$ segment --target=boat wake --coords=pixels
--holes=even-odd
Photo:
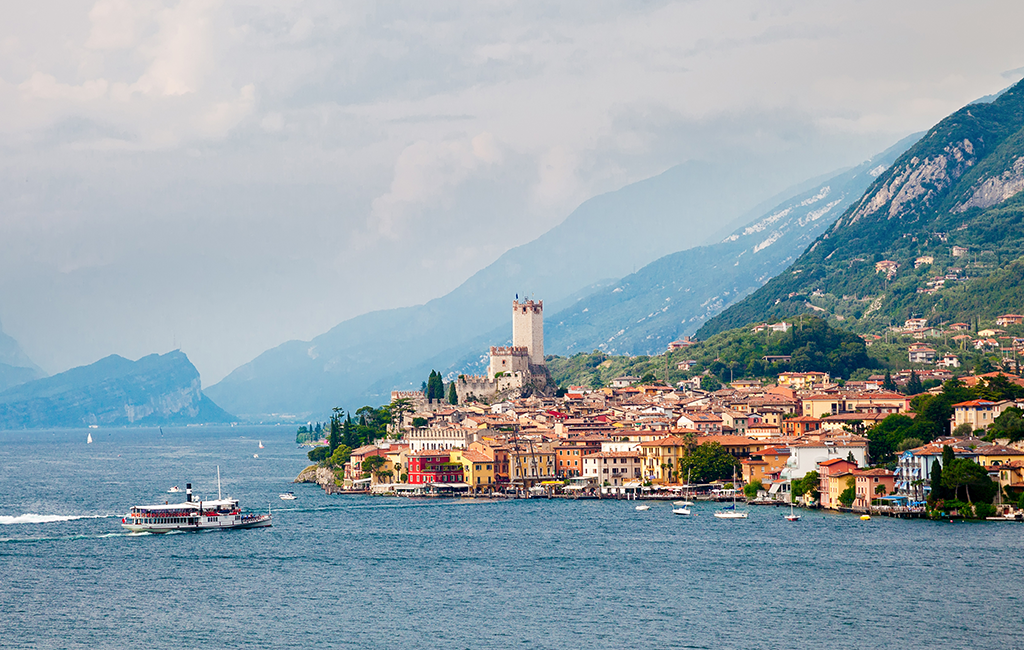
[[[0,515],[0,525],[35,524],[40,524],[71,521],[85,519],[99,519],[117,517],[121,515],[74,515],[70,516],[58,515],[45,515],[29,513],[13,516]]]

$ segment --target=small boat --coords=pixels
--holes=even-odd
[[[180,487],[176,485],[171,487],[166,491],[169,493],[177,493],[181,492]]]
[[[253,457],[254,459],[258,459],[259,458],[258,454],[254,454]]]
[[[871,518],[870,515],[865,514],[860,516],[860,519],[864,521],[868,521],[872,519]]]
[[[259,449],[263,449],[264,447],[261,440],[260,439],[258,446]]]
[[[676,515],[687,516],[691,515],[691,512],[689,508],[684,506],[685,507],[673,508],[672,513]]]
[[[791,513],[785,516],[785,520],[792,522],[799,521],[802,516],[795,514],[794,509],[792,502],[791,503]]]
[[[89,433],[87,437],[87,444],[91,444],[93,443],[93,439],[91,435],[91,433]]]
[[[288,493],[283,493],[279,494],[279,498],[282,500],[295,500],[298,498],[291,492],[286,492]]]
[[[650,505],[648,504],[645,504],[641,505],[637,505],[634,510],[641,511],[645,511],[650,509]]]
[[[731,506],[725,506],[714,513],[714,517],[721,519],[744,519],[748,518],[748,513],[745,511],[740,511],[736,510],[736,491],[734,488],[733,493],[733,502]],[[735,470],[734,468],[733,477],[733,485],[735,485]]]
[[[674,501],[672,505],[688,507],[695,505],[692,501],[687,500],[683,500],[679,501]]]

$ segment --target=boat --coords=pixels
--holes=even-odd
[[[279,494],[279,498],[282,500],[295,500],[298,498],[292,492],[289,492],[285,493]]]
[[[860,518],[862,520],[867,521],[871,520],[871,519],[870,515],[864,514],[865,515],[861,515]]]
[[[259,458],[258,454],[254,454],[253,457],[254,459],[258,459]]]
[[[90,432],[87,437],[87,444],[92,444],[93,442],[93,440]]]
[[[205,501],[193,499],[191,483],[186,483],[186,499],[183,503],[132,506],[122,520],[122,527],[132,532],[165,533],[179,531],[190,531],[243,529],[272,526],[272,514],[242,513],[237,499],[221,497],[220,475],[218,466],[218,499]]]
[[[260,439],[258,446],[259,449],[263,449],[264,447],[261,440]]]
[[[714,513],[714,517],[721,519],[744,519],[748,518],[748,513],[745,511],[740,511],[736,509],[736,490],[733,488],[733,502],[731,506],[725,506]],[[735,487],[735,468],[733,474],[733,484]]]
[[[691,512],[688,506],[682,506],[684,507],[673,508],[672,513],[676,515],[687,516],[691,515]]]
[[[791,501],[791,513],[785,516],[785,519],[792,522],[799,521],[802,516],[795,514],[793,503]]]
[[[637,505],[634,510],[641,511],[645,511],[650,509],[650,505],[648,504],[645,504],[641,505]]]
[[[169,493],[179,493],[181,492],[180,488],[176,485],[171,487],[166,491]]]
[[[673,502],[673,505],[679,506],[683,506],[684,508],[688,508],[694,505],[693,501],[691,501],[691,495],[689,494],[690,486],[690,471],[688,470],[687,482],[686,489],[683,500]],[[690,514],[688,512],[684,514]],[[678,514],[682,514],[684,513],[676,513]]]

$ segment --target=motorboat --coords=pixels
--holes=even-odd
[[[635,510],[640,511],[645,511],[650,509],[650,505],[648,504],[641,504],[643,505],[639,505],[635,506]]]
[[[282,500],[295,500],[298,498],[291,492],[286,492],[288,493],[283,493],[279,494],[279,498]]]
[[[176,485],[171,487],[166,491],[169,493],[180,493],[181,491],[180,487]]]

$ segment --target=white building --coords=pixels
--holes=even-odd
[[[639,451],[615,451],[607,452],[604,451],[583,456],[583,477],[595,477],[599,485],[604,485],[606,481],[609,486],[622,486],[624,481],[641,479],[641,455]]]
[[[463,449],[468,448],[470,443],[476,441],[478,435],[481,430],[458,427],[425,427],[407,431],[403,436],[402,441],[410,444],[410,451],[415,452],[430,450],[447,450],[456,448]]]
[[[785,467],[780,474],[782,480],[791,480],[803,478],[806,474],[812,471],[817,471],[819,463],[835,459],[847,459],[851,453],[858,467],[864,467],[868,465],[867,447],[867,439],[857,435],[845,435],[841,436],[827,437],[816,436],[803,438],[789,445],[790,455]]]

